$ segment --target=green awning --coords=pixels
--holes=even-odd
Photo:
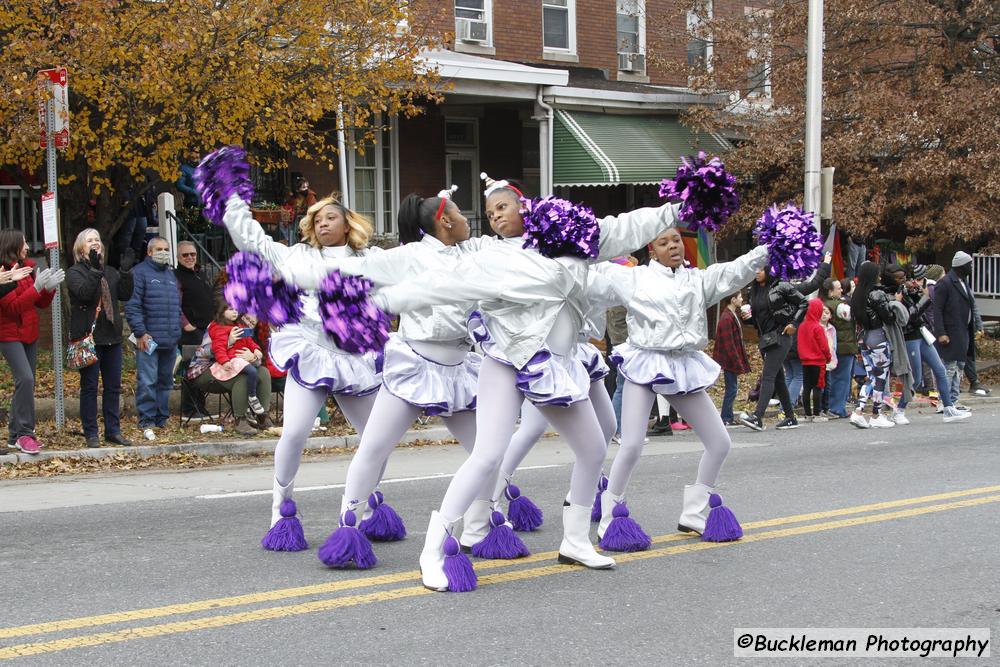
[[[597,186],[627,184],[657,184],[664,178],[673,177],[682,157],[703,150],[712,155],[733,148],[726,139],[715,133],[695,132],[681,124],[676,116],[629,115],[557,110],[555,110],[553,180],[554,186]]]

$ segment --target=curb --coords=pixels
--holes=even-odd
[[[0,465],[30,462],[36,462],[58,458],[73,457],[95,459],[109,458],[123,453],[144,458],[175,453],[192,453],[208,456],[218,456],[232,454],[273,454],[278,439],[254,439],[247,440],[188,443],[157,445],[142,444],[129,447],[105,447],[90,449],[68,450],[43,450],[37,454],[25,454],[20,452],[0,455]],[[306,449],[317,450],[340,448],[357,448],[360,438],[356,435],[345,436],[321,436],[309,438],[306,445]],[[420,440],[438,440],[454,438],[446,427],[432,427],[424,429],[407,431],[400,440],[400,445]]]

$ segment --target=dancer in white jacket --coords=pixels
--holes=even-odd
[[[533,249],[525,249],[524,227],[519,192],[502,181],[487,190],[487,213],[491,226],[502,239],[485,245],[481,251],[458,262],[451,270],[430,272],[375,293],[373,300],[389,312],[399,313],[449,303],[477,301],[481,314],[470,318],[470,328],[485,353],[479,376],[476,443],[471,456],[456,473],[439,510],[432,513],[420,564],[424,586],[433,590],[473,590],[476,585],[475,575],[450,532],[483,488],[494,479],[510,440],[521,403],[528,397],[569,442],[576,456],[570,491],[571,504],[564,508],[564,537],[559,550],[559,562],[580,564],[593,568],[613,568],[615,560],[598,554],[589,539],[590,503],[601,472],[606,447],[600,425],[589,400],[590,379],[582,364],[573,357],[578,332],[584,328],[588,262],[570,253],[550,258]],[[623,254],[643,245],[675,221],[675,208],[669,205],[600,220],[599,260]]]
[[[613,350],[612,359],[626,380],[622,409],[622,442],[610,470],[608,486],[601,499],[602,515],[598,530],[602,548],[615,551],[634,551],[648,549],[651,540],[628,515],[624,494],[641,455],[649,412],[657,394],[668,396],[671,404],[696,432],[705,447],[695,484],[686,486],[679,530],[696,532],[711,540],[712,536],[705,533],[710,506],[719,504],[718,498],[712,499],[717,478],[731,446],[731,439],[712,400],[705,391],[717,380],[721,367],[702,351],[708,344],[706,309],[746,285],[768,261],[767,247],[758,247],[732,262],[713,264],[704,270],[684,267],[684,247],[680,232],[670,228],[656,238],[652,246],[653,258],[648,266],[630,268],[607,262],[596,267],[621,304],[626,306],[629,338]]]

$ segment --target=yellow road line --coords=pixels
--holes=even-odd
[[[269,602],[313,595],[341,592],[359,588],[388,585],[419,580],[419,571],[409,570],[389,574],[347,579],[332,582],[225,597],[119,612],[60,620],[0,629],[0,639],[56,632],[95,626],[193,613],[202,611]],[[744,529],[751,530],[885,509],[1000,491],[998,485],[897,500],[745,523]],[[536,554],[516,561],[482,561],[476,563],[476,571],[481,571],[512,566],[521,566],[553,559],[558,552],[551,551]],[[654,544],[691,540],[695,536],[682,534],[671,534],[653,537]]]
[[[0,649],[0,660],[121,642],[137,639],[163,636],[279,618],[283,618],[353,606],[409,598],[430,593],[420,585],[401,588],[243,612],[79,636],[43,642],[17,645]],[[810,524],[746,535],[742,542],[747,543],[801,535],[924,515],[939,512],[977,506],[1000,501],[1000,495],[987,496],[815,524]],[[562,565],[549,565],[541,567],[516,570],[483,576],[478,583],[483,586],[527,580],[550,575],[580,571],[576,568]],[[715,543],[699,541],[641,552],[615,555],[616,560],[621,563],[718,548],[731,547],[741,543]]]

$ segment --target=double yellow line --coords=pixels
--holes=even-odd
[[[229,626],[425,595],[431,593],[418,584],[291,604],[266,607],[242,612],[212,615],[185,620],[146,625],[44,641],[0,647],[0,659],[5,659]],[[1000,486],[990,486],[777,518],[743,524],[747,533],[741,543],[749,543],[888,521],[1000,502]],[[0,640],[114,624],[154,619],[318,595],[335,594],[362,588],[379,587],[419,581],[418,571],[404,571],[319,584],[92,616],[80,617],[0,629]],[[475,563],[481,587],[577,571],[571,567],[551,563],[556,552],[545,552],[514,561],[485,561]],[[647,551],[615,555],[616,562],[622,563],[732,546],[737,543],[702,542],[686,535],[673,534],[654,537],[654,548]],[[762,530],[791,524],[805,524],[772,530]],[[537,567],[523,567],[544,561],[551,562]],[[490,575],[487,571],[513,567]]]

